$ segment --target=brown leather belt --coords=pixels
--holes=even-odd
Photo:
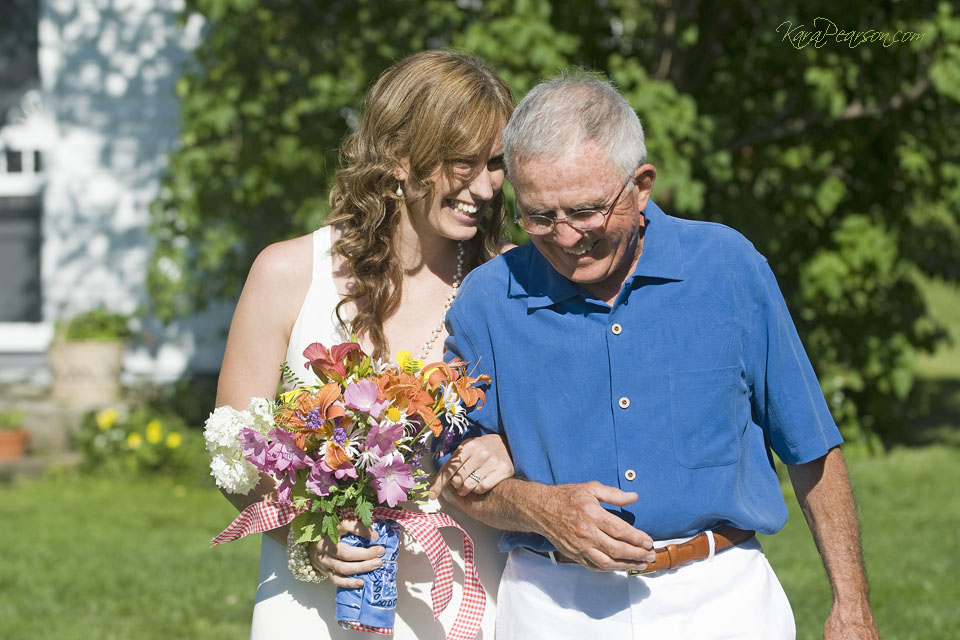
[[[671,569],[697,561],[707,559],[710,553],[708,535],[704,532],[684,542],[675,544],[669,544],[664,547],[655,548],[656,558],[653,562],[647,563],[647,567],[642,570],[635,569],[627,571],[629,576],[638,575]],[[715,544],[713,552],[717,553],[730,547],[745,542],[755,535],[754,531],[742,530],[729,526],[724,525],[712,530]],[[554,555],[557,562],[576,563],[576,561],[556,551]],[[551,557],[548,553],[526,549],[544,557]]]

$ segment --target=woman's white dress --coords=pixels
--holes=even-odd
[[[344,639],[361,640],[372,635],[340,629],[335,618],[336,587],[328,580],[318,584],[296,581],[287,570],[286,548],[269,536],[262,535],[260,568],[251,634],[253,640],[272,640],[294,632],[309,640]],[[417,543],[411,539],[401,540],[398,576],[398,597],[395,637],[401,640],[443,639],[454,622],[461,598],[463,557],[461,533],[456,529],[446,528],[440,530],[452,552],[456,569],[453,599],[437,621],[433,619],[430,602],[430,592],[433,576],[429,562]],[[291,333],[286,356],[288,363],[303,381],[315,381],[313,373],[304,368],[303,350],[311,343],[320,342],[328,346],[343,342],[334,313],[339,297],[334,283],[330,226],[313,232],[313,267],[311,284]],[[487,602],[479,638],[492,640],[494,636],[496,592],[507,558],[497,548],[498,532],[443,504],[443,511],[451,515],[470,535],[474,543],[479,577],[487,592]]]

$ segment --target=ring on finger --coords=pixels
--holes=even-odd
[[[478,484],[482,482],[484,478],[476,473],[475,472],[471,472],[468,477],[478,483]]]

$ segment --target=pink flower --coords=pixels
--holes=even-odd
[[[306,488],[315,495],[323,497],[329,495],[331,488],[337,485],[331,473],[331,470],[322,461],[314,465],[306,482]]]
[[[401,438],[404,428],[402,424],[398,423],[384,427],[380,425],[374,425],[369,432],[365,445],[365,448],[375,453],[378,457],[382,457],[396,449],[396,441]]]
[[[243,457],[257,469],[264,472],[270,473],[272,470],[268,463],[268,456],[269,444],[266,439],[261,433],[249,428],[243,428],[238,434],[238,438],[241,444],[241,450]]]
[[[303,355],[307,360],[304,368],[311,369],[324,381],[332,380],[342,383],[347,374],[346,367],[358,364],[365,355],[358,343],[348,342],[333,346],[329,350],[320,343],[313,343],[304,350]]]
[[[377,498],[380,503],[385,503],[392,507],[407,499],[407,491],[415,486],[415,482],[413,478],[413,469],[403,462],[401,458],[395,456],[389,463],[383,460],[367,469],[367,473],[373,478],[372,482],[377,494]]]
[[[289,505],[293,503],[290,498],[294,482],[290,480],[287,476],[284,476],[277,485],[277,501],[283,504]]]
[[[356,479],[358,478],[358,474],[354,466],[350,463],[344,463],[333,472],[336,479],[341,480],[346,477]]]
[[[357,382],[351,383],[344,392],[343,398],[346,406],[368,414],[378,421],[384,409],[389,405],[388,401],[378,401],[379,386],[374,382],[368,379],[364,379]]]
[[[291,490],[296,481],[296,470],[304,468],[314,464],[314,460],[306,453],[297,447],[293,433],[281,428],[275,428],[267,434],[272,441],[267,452],[267,471],[280,481],[278,488],[278,499],[282,502],[288,502]]]

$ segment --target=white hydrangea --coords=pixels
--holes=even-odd
[[[243,458],[241,447],[237,435],[244,428],[251,428],[265,435],[273,426],[270,402],[263,398],[252,398],[248,409],[239,411],[229,406],[218,407],[212,412],[205,423],[204,433],[206,448],[211,454],[211,474],[219,487],[230,493],[247,494],[257,485],[261,473]]]
[[[230,493],[247,495],[258,483],[260,476],[259,471],[248,462],[242,458],[238,460],[222,454],[215,454],[211,460],[211,474],[219,487]]]
[[[204,434],[207,451],[215,452],[219,449],[235,449],[239,451],[239,443],[237,436],[241,429],[253,426],[253,416],[248,410],[239,411],[229,406],[222,406],[215,409],[205,422]]]
[[[272,403],[266,399],[261,397],[253,397],[250,401],[247,411],[252,415],[252,421],[251,428],[265,435],[274,427]]]

